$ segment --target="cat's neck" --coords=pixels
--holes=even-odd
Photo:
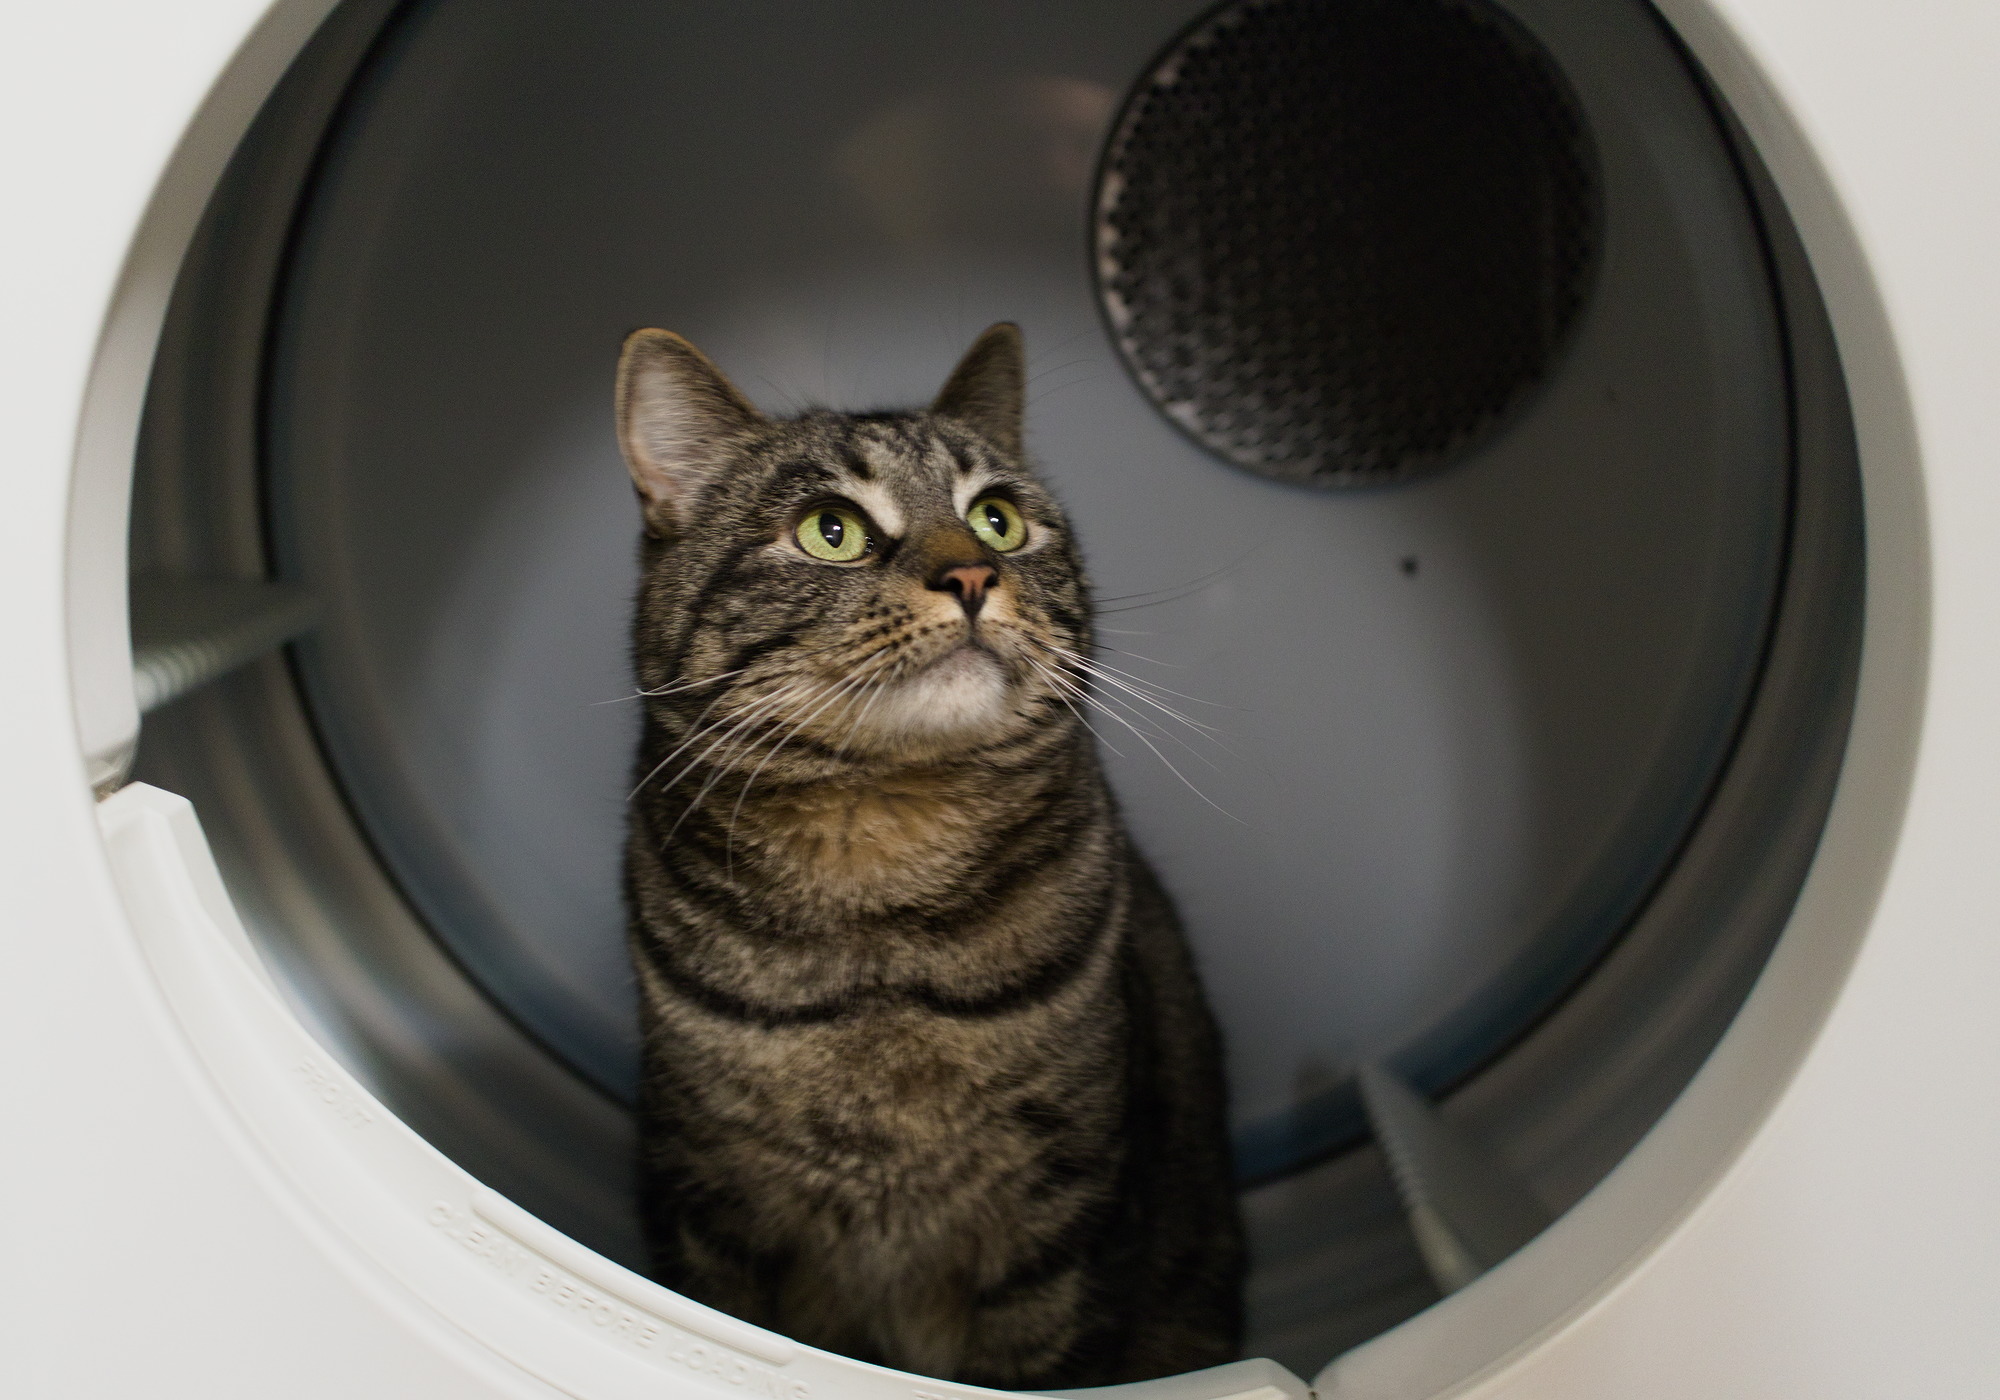
[[[998,858],[1010,835],[1100,791],[1102,781],[1088,737],[1055,726],[1001,752],[969,755],[945,762],[872,765],[848,763],[774,777],[689,773],[666,790],[652,789],[641,796],[655,840],[670,845],[692,841],[728,870],[730,881],[761,889],[767,899],[863,913],[931,902],[944,893],[978,881],[982,868]]]

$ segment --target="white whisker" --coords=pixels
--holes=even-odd
[[[749,668],[740,668],[699,680],[676,683],[655,689],[639,689],[629,695],[592,703],[597,705],[618,704],[641,698],[658,698],[703,687],[744,673]]]
[[[1176,601],[1199,592],[1242,567],[1257,551],[1253,548],[1231,563],[1206,573],[1184,583],[1127,595],[1113,595],[1095,600],[1098,605],[1107,602],[1125,602],[1126,606],[1114,608],[1095,607],[1094,611],[1100,615],[1157,606]]]
[[[1084,699],[1098,708],[1101,713],[1123,725],[1148,748],[1178,780],[1204,802],[1229,819],[1243,825],[1242,819],[1215,802],[1187,777],[1147,736],[1141,729],[1095,696],[1080,692]]]
[[[1101,643],[1096,643],[1097,649],[1141,661],[1171,669],[1187,669],[1182,663],[1173,663],[1114,647]]]
[[[1117,677],[1079,666],[1094,679],[1138,699],[1171,718],[1212,737],[1223,732],[1210,725],[1197,721],[1159,700],[1139,686],[1125,682]]]
[[[1103,712],[1119,719],[1119,715],[1108,707],[1116,703],[1134,722],[1145,725],[1152,736],[1176,744],[1213,771],[1220,773],[1221,769],[1206,755],[1129,703],[1114,695],[1092,693],[1070,680],[1070,684],[1074,691]],[[1211,742],[1217,742],[1219,747],[1225,747],[1211,737]],[[1127,721],[1127,727],[1131,729],[1132,723]]]
[[[698,808],[728,769],[729,764],[754,749],[761,737],[753,735],[744,744],[733,750],[729,756],[713,765],[713,770],[670,828],[660,840],[663,847],[690,815]],[[775,701],[765,705],[761,713],[746,717],[676,776],[675,783],[703,761],[721,745],[736,740],[746,727],[767,717],[775,707]],[[810,703],[824,693],[824,687],[810,687],[810,682],[801,682],[797,688],[812,688],[804,703]]]
[[[1094,660],[1066,647],[1055,645],[1051,649],[1077,662],[1107,671],[1112,674],[1176,697],[1216,708],[1231,709],[1235,707],[1178,692],[1147,679]],[[1140,656],[1139,660],[1152,660]]]
[[[707,717],[727,696],[726,692],[713,698],[692,723],[689,734],[683,742],[670,752],[628,793],[627,802],[631,801],[677,756],[706,733],[729,722],[729,716],[721,717],[711,725],[703,724]]]
[[[1121,759],[1126,756],[1110,742],[1089,721],[1061,689],[1064,679],[1048,668],[1032,660],[1028,663],[1057,686],[1056,697],[1078,720],[1097,742]]]
[[[1070,664],[1094,680],[1140,700],[1169,717],[1188,726],[1227,751],[1227,745],[1222,743],[1223,731],[1193,719],[1161,701],[1139,685],[1129,684],[1114,675],[1104,673],[1086,661],[1072,655]]]
[[[760,716],[811,683],[800,681],[783,687],[778,691],[754,702],[744,714],[724,716],[713,724],[698,729],[666,756],[628,796],[628,802],[677,756],[706,735],[729,725],[729,731],[689,763],[664,785],[669,790],[719,747]],[[718,697],[707,709],[713,709],[722,697]]]
[[[835,751],[844,755],[847,744],[852,740],[875,702],[889,685],[889,677],[885,675],[875,678],[870,684],[869,689],[865,691],[866,701],[859,712],[850,723],[847,732],[835,747]]]
[[[747,796],[757,778],[782,750],[794,738],[821,713],[841,698],[842,694],[865,680],[862,676],[851,675],[839,683],[827,699],[791,729],[758,764],[747,779],[732,810],[726,843],[727,871],[733,879],[733,835]]]

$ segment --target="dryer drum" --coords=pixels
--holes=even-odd
[[[1104,729],[1119,799],[1183,912],[1228,1041],[1237,1158],[1253,1240],[1252,1349],[1307,1374],[1490,1265],[1600,1182],[1671,1105],[1732,1019],[1792,908],[1840,769],[1858,647],[1863,550],[1852,429],[1824,308],[1785,211],[1700,73],[1640,0],[1080,1],[1043,7],[902,0],[680,6],[649,0],[346,0],[295,63],[234,158],[181,273],[148,394],[131,536],[139,665],[150,702],[136,776],[193,800],[249,932],[310,1030],[401,1119],[488,1185],[602,1255],[643,1268],[629,1195],[634,1020],[616,870],[633,730],[625,642],[638,522],[609,421],[611,370],[624,332],[657,323],[694,339],[767,409],[919,403],[985,324],[1017,320],[1031,349],[1030,446],[1079,526],[1112,664],[1171,689],[1193,726],[1131,700]],[[1443,1132],[1462,1171],[1442,1217],[1432,1145]]]

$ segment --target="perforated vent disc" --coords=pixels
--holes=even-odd
[[[1209,13],[1175,42],[1130,95],[1102,162],[1094,223],[1098,289],[1115,341],[1141,386],[1173,421],[1228,462],[1272,477],[1324,485],[1368,485],[1402,479],[1450,462],[1489,434],[1546,378],[1587,294],[1602,225],[1595,158],[1577,102],[1553,62],[1516,21],[1477,0],[1239,0]]]

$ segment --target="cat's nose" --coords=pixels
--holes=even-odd
[[[956,595],[969,617],[976,617],[987,593],[998,580],[997,570],[990,565],[982,563],[949,565],[939,570],[926,585],[933,590],[950,592]]]

